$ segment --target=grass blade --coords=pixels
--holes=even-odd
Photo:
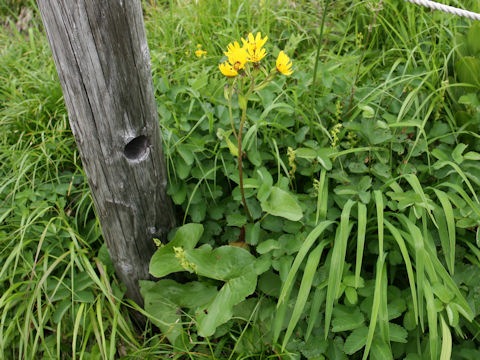
[[[440,356],[440,360],[449,360],[451,359],[452,347],[452,338],[450,330],[444,319],[442,315],[440,315],[441,324],[442,330],[442,344]]]
[[[475,192],[470,182],[465,174],[458,165],[450,161],[444,161],[444,163],[450,165],[461,177],[471,192],[477,204],[479,203],[479,201]]]
[[[323,250],[325,246],[328,242],[324,240],[312,251],[307,260],[302,280],[294,309],[289,323],[287,329],[283,342],[282,347],[282,351],[284,351],[290,337],[302,314],[310,292],[314,276],[316,272]]]
[[[423,316],[423,301],[424,287],[425,273],[424,275],[425,267],[425,256],[426,256],[423,236],[421,232],[418,227],[413,224],[412,221],[402,214],[398,214],[398,218],[402,223],[406,227],[410,237],[415,249],[415,263],[417,279],[418,301],[418,312],[420,323],[422,330],[424,329]]]
[[[80,323],[85,305],[85,303],[81,303],[79,307],[78,311],[76,315],[73,332],[72,349],[72,358],[75,360],[76,358],[76,348],[78,333],[80,327]]]
[[[428,253],[427,254],[439,278],[441,278],[446,286],[457,296],[455,301],[458,306],[458,308],[464,317],[469,321],[473,321],[474,315],[472,310],[456,284],[436,256],[432,251],[432,249],[428,249]]]
[[[448,230],[449,246],[448,250],[445,254],[445,259],[448,266],[449,266],[450,274],[454,275],[455,252],[456,236],[455,225],[455,221],[452,206],[447,196],[444,192],[437,189],[434,189],[436,195],[440,202],[442,206],[447,225]],[[442,239],[442,234],[440,234],[440,235]]]
[[[378,318],[380,330],[381,335],[384,341],[387,345],[391,353],[389,326],[388,309],[387,305],[388,301],[387,290],[388,285],[387,276],[387,272],[386,267],[382,270],[381,283],[381,287],[379,292],[381,293],[379,308]]]
[[[350,226],[349,218],[351,209],[355,202],[351,200],[348,200],[343,209],[341,216],[341,220],[339,228],[337,229],[337,233],[334,244],[330,266],[326,300],[325,321],[325,338],[327,337],[333,310],[333,305],[338,293],[342,276],[348,238]]]
[[[378,230],[379,250],[379,254],[383,254],[383,242],[384,234],[383,209],[384,211],[383,199],[381,191],[377,190],[374,191],[375,200],[377,211],[377,220]]]
[[[321,171],[320,178],[318,185],[317,203],[316,218],[315,223],[318,224],[319,219],[325,220],[327,211],[328,197],[328,180],[326,177],[326,172],[323,168]]]
[[[405,178],[409,183],[414,191],[416,193],[421,197],[427,211],[432,221],[437,228],[438,228],[438,226],[433,216],[430,208],[428,202],[427,198],[418,179],[416,175],[412,174],[407,174],[406,173]]]
[[[376,271],[375,288],[370,321],[367,339],[362,360],[367,360],[368,356],[372,343],[377,320],[378,315],[380,307],[380,304],[382,293],[380,290],[382,281],[383,273],[385,269],[385,264],[386,254],[381,254],[378,258],[377,262]]]
[[[429,282],[425,279],[424,287],[427,313],[427,317],[429,328],[429,344],[431,359],[434,360],[438,358],[437,354],[438,348],[438,326],[437,311],[435,305],[433,293]]]
[[[316,227],[309,234],[302,245],[295,259],[284,283],[277,304],[277,309],[273,327],[273,344],[277,341],[280,334],[285,316],[292,287],[297,275],[297,272],[303,260],[314,243],[331,224],[335,222],[332,221],[323,221]]]
[[[456,191],[463,199],[472,209],[480,218],[480,209],[478,205],[473,202],[465,191],[459,185],[446,182],[439,185],[442,186],[448,187]]]
[[[309,250],[317,239],[318,239],[328,226],[335,222],[332,221],[323,221],[316,227],[312,230],[305,240],[300,249],[296,257],[288,274],[284,284],[281,291],[277,305],[277,309],[280,305],[280,304],[288,300],[286,295],[290,290],[293,284],[294,279],[299,268]]]
[[[306,333],[305,338],[305,342],[307,342],[310,336],[314,326],[318,318],[320,311],[321,305],[324,301],[326,296],[326,292],[324,286],[320,286],[316,288],[312,301],[309,319]]]
[[[292,286],[290,286],[287,290],[284,295],[284,299],[282,303],[278,302],[273,323],[273,334],[272,343],[275,344],[280,336],[280,333],[283,327],[285,316],[288,306],[288,302],[291,294]],[[294,278],[293,276],[292,282],[294,282],[296,278],[297,274],[295,273]]]
[[[418,324],[419,313],[418,312],[417,294],[416,290],[414,273],[411,262],[407,247],[403,238],[398,230],[388,221],[384,219],[385,224],[397,243],[399,247],[401,253],[404,260],[406,269],[411,291],[414,310],[416,322]]]
[[[358,221],[357,244],[356,260],[355,277],[355,287],[358,288],[363,257],[364,245],[365,241],[365,237],[367,218],[367,209],[365,204],[358,202]]]

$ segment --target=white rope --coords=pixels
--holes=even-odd
[[[480,14],[446,5],[438,3],[433,1],[427,0],[405,0],[405,1],[433,9],[442,11],[465,17],[476,20],[480,21]]]

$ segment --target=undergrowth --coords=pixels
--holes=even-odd
[[[184,252],[183,283],[167,279],[142,285],[147,305],[145,312],[123,297],[124,289],[116,279],[102,237],[63,102],[60,86],[39,16],[32,3],[0,2],[0,10],[6,20],[0,31],[0,160],[0,359],[28,358],[135,359],[177,358],[204,359],[359,359],[367,355],[374,359],[478,359],[480,284],[476,275],[480,267],[478,190],[480,185],[479,149],[479,68],[478,27],[459,17],[435,13],[398,1],[333,1],[326,10],[324,1],[144,1],[145,20],[152,61],[152,71],[168,166],[169,188],[182,228],[170,236]],[[234,149],[224,135],[230,126],[228,104],[223,92],[227,82],[217,69],[226,44],[258,31],[269,36],[269,62],[283,49],[294,60],[294,74],[277,79],[251,99],[244,136],[245,196],[254,221],[249,222],[242,207]],[[248,272],[247,285],[232,289],[244,295],[224,303],[218,294]],[[136,328],[128,313],[133,306],[150,319],[143,329]],[[478,1],[450,1],[451,5],[479,11]],[[212,257],[222,252],[225,264],[213,273]],[[21,7],[33,10],[31,19],[18,25]],[[151,272],[160,277],[170,270],[154,261]],[[165,256],[182,257],[168,245],[159,249]],[[323,36],[319,39],[322,13],[327,14]],[[233,116],[238,126],[239,106],[234,99]],[[292,212],[301,213],[301,221],[292,221]],[[185,298],[197,291],[198,297],[186,303]],[[196,57],[197,43],[206,54]],[[184,290],[184,298],[172,295]],[[317,44],[320,50],[316,67]]]

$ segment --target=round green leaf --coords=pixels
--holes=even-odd
[[[288,192],[281,189],[277,187],[272,187],[270,194],[267,199],[261,202],[261,206],[264,211],[272,215],[281,217],[286,218],[293,221],[299,221],[303,216],[302,209],[296,201],[294,197]]]

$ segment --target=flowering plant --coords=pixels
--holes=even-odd
[[[242,147],[242,133],[246,118],[248,102],[249,98],[252,94],[265,88],[275,77],[278,73],[288,76],[293,73],[291,59],[281,50],[276,61],[276,67],[271,69],[269,73],[260,62],[267,54],[266,50],[264,47],[268,39],[266,35],[263,39],[260,31],[254,36],[251,32],[246,39],[241,39],[243,44],[242,46],[236,41],[227,45],[227,51],[223,52],[227,56],[228,60],[219,64],[219,68],[222,74],[229,78],[233,78],[233,82],[226,86],[225,91],[225,96],[228,102],[230,119],[232,131],[237,141],[237,148],[233,152],[237,154],[238,160],[239,183],[242,200],[245,211],[250,222],[253,222],[245,197],[243,180],[242,161],[243,156]],[[235,128],[232,113],[232,98],[235,93],[237,94],[239,107],[241,111],[241,115],[240,124],[237,132]]]

